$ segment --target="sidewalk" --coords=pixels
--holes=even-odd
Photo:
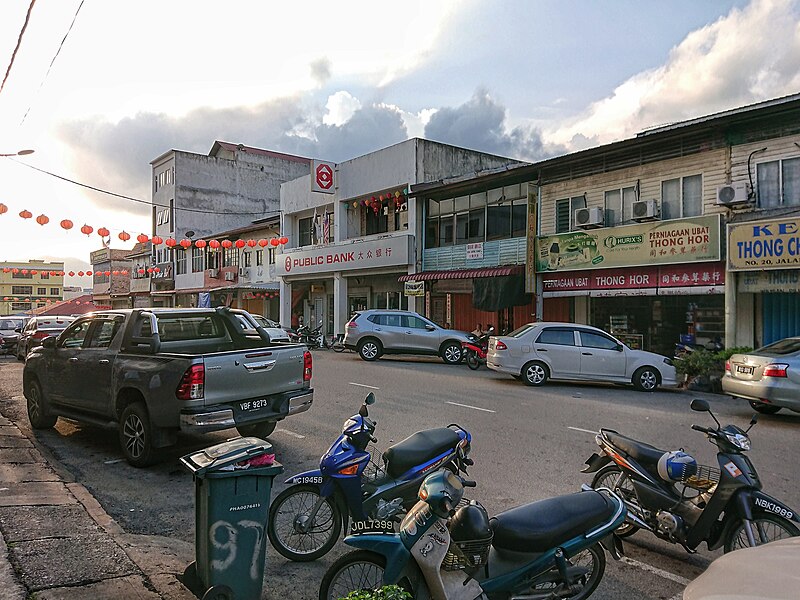
[[[193,556],[192,545],[162,537],[126,534],[81,484],[72,482],[49,453],[30,440],[13,422],[0,415],[0,596],[6,600],[26,600],[34,597],[38,600],[88,600],[123,598],[141,600],[192,600],[196,598],[177,579]]]

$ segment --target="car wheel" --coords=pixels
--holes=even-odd
[[[460,343],[451,342],[442,347],[441,356],[445,363],[450,364],[456,364],[460,363],[463,357],[463,349]]]
[[[27,412],[30,423],[33,429],[49,429],[53,427],[57,421],[58,417],[49,413],[48,404],[40,386],[39,382],[34,380],[29,384],[26,396],[27,404]]]
[[[769,405],[761,402],[752,401],[748,401],[752,408],[756,411],[762,414],[768,414],[766,415],[774,414],[781,410],[780,406]]]
[[[277,425],[277,421],[272,421],[270,422],[265,422],[246,425],[241,425],[236,427],[238,433],[244,437],[250,437],[265,438],[270,436],[275,430]]]
[[[120,419],[119,432],[119,438],[123,453],[128,463],[135,467],[144,467],[153,463],[155,456],[152,437],[152,428],[145,405],[141,401],[129,405],[125,408]]]
[[[527,385],[538,387],[544,384],[547,380],[549,376],[547,365],[539,361],[533,361],[524,366],[521,372],[521,376]]]
[[[644,392],[651,392],[655,391],[660,383],[660,373],[653,367],[645,366],[647,367],[641,367],[635,371],[632,378],[632,382],[636,390]]]
[[[361,358],[366,361],[373,361],[379,359],[382,353],[382,348],[380,342],[373,338],[368,338],[358,343],[358,352]]]

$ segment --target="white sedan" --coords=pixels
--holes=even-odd
[[[271,342],[289,342],[290,340],[288,332],[277,323],[266,318],[260,315],[250,313],[250,317],[254,320],[256,324],[264,329],[269,334]],[[255,329],[251,323],[249,323],[240,313],[239,318],[245,330],[255,331]]]
[[[490,337],[486,366],[496,371],[514,376],[533,386],[543,385],[548,379],[559,380],[578,380],[632,384],[639,391],[655,391],[659,386],[674,387],[678,385],[675,369],[670,358],[649,352],[632,349],[602,330],[588,325],[540,322],[527,324],[506,336]]]

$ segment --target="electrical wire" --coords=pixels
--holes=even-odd
[[[169,208],[169,205],[161,204],[124,195],[113,192],[85,184],[65,177],[17,160],[13,158],[9,158],[14,162],[39,172],[56,178],[88,189],[119,198],[143,204],[164,208]],[[268,216],[276,214],[280,214],[280,210],[270,211],[237,212],[205,210],[181,207],[174,207],[180,211],[213,214],[240,215],[244,216],[249,215],[257,215]]]
[[[32,10],[36,1],[37,0],[31,0],[22,28],[18,37],[17,43],[12,53],[11,59],[2,82],[0,85],[0,93],[2,92],[10,73],[13,65],[23,37],[29,22]]]
[[[33,102],[44,84],[50,72],[55,61],[59,55],[62,48],[74,25],[85,0],[81,0],[70,25],[55,54],[38,88],[34,93],[33,97],[20,123],[22,126],[31,109]]]

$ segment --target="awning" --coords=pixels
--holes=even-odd
[[[224,286],[208,289],[207,292],[232,291],[244,291],[257,290],[278,291],[280,286],[279,282],[269,282],[265,283],[243,284],[229,286]]]
[[[398,278],[398,282],[413,281],[426,281],[435,280],[458,279],[488,278],[520,274],[524,272],[524,267],[520,265],[477,269],[466,269],[446,271],[429,271],[413,274],[404,275]]]

